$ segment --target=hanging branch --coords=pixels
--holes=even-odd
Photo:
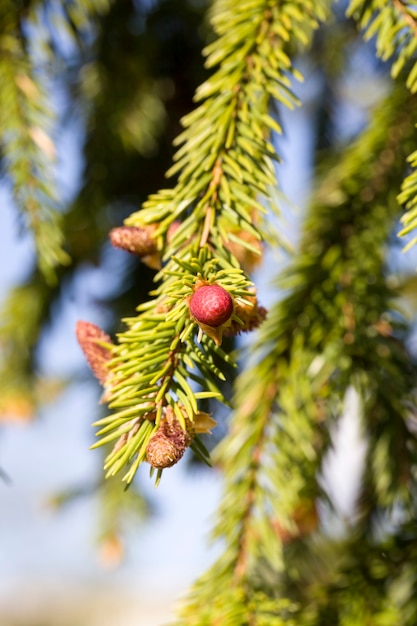
[[[312,31],[326,12],[327,2],[302,2],[298,12],[293,2],[277,4],[268,0],[242,2],[237,13],[234,3],[223,0],[215,3],[212,21],[218,38],[205,50],[208,68],[219,65],[219,69],[197,91],[196,99],[203,103],[183,120],[185,129],[176,142],[183,144],[175,156],[175,163],[167,175],[179,174],[176,186],[150,197],[141,210],[128,218],[122,230],[112,234],[112,241],[139,255],[148,263],[159,265],[158,255],[165,264],[155,279],[161,282],[154,293],[155,298],[139,308],[139,316],[125,321],[129,329],[118,337],[118,345],[110,348],[113,355],[108,364],[109,377],[105,385],[105,398],[116,413],[100,421],[100,444],[113,439],[119,440],[106,462],[107,473],[115,474],[128,462],[132,464],[123,479],[129,484],[141,462],[145,460],[158,469],[157,481],[162,469],[177,461],[189,445],[206,461],[206,453],[197,437],[200,421],[206,422],[198,407],[198,400],[209,397],[225,401],[213,378],[224,376],[214,363],[214,354],[225,361],[232,360],[220,348],[223,334],[234,334],[257,327],[266,313],[257,303],[255,289],[240,267],[248,264],[248,255],[259,255],[262,230],[259,224],[265,201],[271,202],[271,190],[276,183],[272,159],[278,158],[269,137],[272,131],[281,132],[281,128],[268,111],[271,98],[291,108],[298,102],[290,90],[290,76],[298,76],[286,51],[288,40],[301,46],[309,42]],[[156,465],[148,447],[163,446],[162,461]]]
[[[405,83],[412,93],[417,92],[417,13],[414,4],[401,0],[394,0],[388,3],[378,0],[352,0],[348,9],[347,14],[357,20],[360,27],[364,32],[364,39],[368,40],[375,36],[377,53],[384,61],[395,58],[391,68],[391,73],[394,78],[398,78],[402,72],[407,72],[407,77]],[[403,180],[398,200],[407,209],[401,220],[404,226],[398,236],[405,236],[413,232],[417,226],[417,152],[414,151],[407,159],[413,171]],[[417,237],[414,236],[405,247],[404,251],[410,249],[417,241]]]
[[[417,91],[417,63],[416,59],[417,41],[417,15],[414,5],[402,0],[393,0],[387,3],[380,0],[351,0],[347,11],[347,15],[354,18],[364,32],[365,41],[375,37],[375,42],[377,55],[384,61],[395,58],[391,71],[393,78],[397,78],[404,69],[409,73],[406,81],[406,85],[413,94]]]
[[[51,32],[45,27],[49,19],[74,40],[91,25],[91,16],[96,13],[103,13],[110,5],[109,0],[95,0],[86,6],[85,2],[66,2],[56,13],[53,6],[41,6],[37,3],[29,4],[24,12],[19,3],[3,0],[0,9],[0,25],[2,34],[0,48],[0,146],[3,157],[3,168],[12,186],[13,198],[23,218],[24,226],[33,233],[34,242],[39,269],[49,284],[56,284],[56,267],[70,263],[70,257],[65,249],[64,233],[62,223],[62,208],[58,200],[55,178],[56,146],[53,139],[55,120],[51,107],[51,95],[45,85],[46,72],[41,69],[39,61],[41,46],[44,53],[49,45],[49,61],[57,51]]]
[[[54,184],[54,176],[55,146],[49,134],[52,118],[48,105],[44,88],[36,78],[21,37],[17,7],[10,3],[8,7],[3,6],[1,51],[0,58],[0,143],[4,158],[4,166],[13,187],[14,197],[28,227],[33,233],[40,268],[48,281],[54,280],[54,269],[57,264],[68,263],[70,259],[63,248],[63,239]]]
[[[44,274],[34,265],[21,284],[11,290],[0,309],[0,341],[2,346],[0,363],[1,381],[0,413],[7,419],[34,417],[42,404],[54,390],[62,389],[63,383],[40,376],[37,346],[44,327],[49,324],[52,311],[65,293],[80,264],[96,264],[102,252],[103,239],[113,221],[106,207],[128,190],[136,199],[139,195],[140,182],[132,189],[129,179],[136,166],[135,158],[125,152],[114,155],[114,143],[122,144],[129,116],[135,113],[137,102],[131,95],[137,93],[140,87],[144,101],[153,100],[146,91],[148,84],[154,84],[156,80],[135,63],[133,69],[126,67],[131,56],[131,46],[128,40],[123,47],[117,44],[117,62],[125,68],[124,73],[118,72],[119,82],[117,92],[113,83],[93,99],[92,94],[92,68],[106,67],[100,87],[111,82],[110,77],[117,69],[107,67],[104,50],[109,50],[108,41],[136,14],[133,5],[126,16],[124,5],[115,8],[111,18],[112,30],[107,27],[105,12],[110,3],[105,0],[93,0],[87,4],[82,0],[71,1],[65,3],[43,2],[20,3],[1,3],[0,14],[7,24],[15,24],[18,16],[25,26],[19,32],[25,63],[36,79],[47,77],[71,87],[76,68],[81,83],[82,96],[72,90],[66,94],[72,98],[72,110],[82,108],[85,114],[85,100],[90,108],[86,126],[100,128],[100,132],[94,132],[94,146],[88,145],[84,152],[86,167],[86,181],[71,205],[61,214],[51,212],[52,220],[56,215],[71,261],[71,265],[58,265],[47,270],[50,281],[46,283]],[[90,172],[100,170],[109,166],[111,154],[113,159],[123,159],[120,176],[104,188],[102,181],[89,176]],[[38,96],[41,101],[52,93],[37,92],[38,83],[31,83],[27,76],[22,75],[18,85],[11,85],[20,93],[20,85],[29,92],[28,97]],[[148,145],[158,110],[153,101],[153,113],[149,125],[140,114],[143,145]],[[116,113],[120,122],[110,142],[102,121]],[[30,151],[13,155],[16,173],[29,166]],[[50,119],[46,111],[44,119],[39,112],[38,124],[49,123],[47,131],[59,132],[59,120]],[[70,57],[65,57],[66,48],[61,49],[56,42],[70,37],[74,44]],[[49,227],[39,215],[38,227],[45,233]],[[11,110],[6,105],[0,109],[0,116],[11,116]],[[55,163],[45,158],[45,177]],[[88,52],[89,64],[82,63],[83,46]],[[0,92],[4,89],[4,96],[10,98],[5,81],[1,81]],[[71,6],[77,14],[77,20],[70,19]],[[4,160],[0,164],[4,173],[8,163]],[[139,139],[135,134],[135,144],[139,150]],[[17,72],[18,68],[14,63],[10,71]],[[30,186],[22,189],[29,196]],[[113,104],[110,93],[120,105]],[[27,96],[22,91],[21,95],[23,102]],[[130,284],[130,277],[126,275],[126,283]],[[33,184],[42,184],[38,178]],[[46,137],[40,133],[37,139]],[[100,98],[107,103],[106,108]]]
[[[307,540],[318,527],[317,498],[323,492],[319,482],[320,467],[330,443],[330,429],[340,413],[347,388],[353,384],[364,397],[364,424],[369,440],[365,493],[372,495],[363,511],[367,532],[379,510],[391,511],[396,503],[410,514],[412,477],[417,461],[413,432],[408,421],[413,400],[416,370],[403,343],[404,323],[392,315],[393,295],[384,278],[382,249],[399,208],[394,198],[387,198],[387,190],[402,177],[401,157],[413,146],[414,99],[400,88],[372,115],[372,125],[328,172],[315,195],[304,229],[299,251],[280,286],[289,290],[289,296],[272,308],[258,335],[250,366],[238,378],[231,434],[221,443],[216,456],[225,476],[225,490],[213,536],[227,545],[222,556],[194,586],[177,626],[193,625],[193,616],[199,615],[199,624],[208,626],[220,619],[227,604],[232,623],[261,624],[268,606],[274,624],[293,624],[292,584],[299,585],[299,578],[306,579],[313,598],[300,586],[299,595],[306,594],[303,604],[310,612],[326,591],[317,592],[316,570],[318,556]],[[320,575],[332,582],[336,569],[323,561]],[[307,559],[313,571],[305,572]],[[296,542],[304,546],[297,553]]]
[[[132,480],[138,466],[145,459],[158,469],[168,467],[179,460],[188,446],[207,461],[207,454],[199,441],[193,437],[197,432],[208,432],[215,422],[198,410],[197,400],[211,397],[225,400],[212,377],[225,378],[212,359],[214,355],[227,362],[231,359],[220,347],[222,333],[234,332],[238,329],[247,329],[262,316],[254,301],[252,292],[248,292],[249,282],[240,270],[235,270],[231,277],[212,259],[208,261],[208,246],[200,249],[199,257],[187,262],[178,259],[179,268],[170,286],[170,290],[162,292],[156,301],[141,305],[139,317],[125,321],[130,329],[120,336],[118,347],[108,343],[108,338],[101,336],[100,343],[109,354],[99,353],[97,359],[88,359],[96,376],[104,383],[106,400],[112,408],[118,409],[117,413],[95,423],[101,427],[99,445],[118,439],[115,448],[107,458],[105,466],[109,475],[114,475],[128,462],[135,459],[125,479],[128,483]],[[196,345],[193,336],[199,321],[189,314],[194,296],[208,290],[209,297],[214,288],[217,299],[219,290],[230,298],[231,308],[226,310],[227,319],[205,320],[200,325],[204,332],[200,337],[200,345]],[[78,338],[88,358],[90,346],[98,352],[101,348],[94,337],[84,335],[85,323],[78,323]],[[103,361],[110,374],[104,380],[102,373]],[[190,383],[199,385],[203,391],[194,391]],[[205,313],[209,310],[210,303],[205,303]],[[162,431],[158,429],[163,417]],[[169,422],[169,433],[165,431]]]

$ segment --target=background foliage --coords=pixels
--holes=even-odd
[[[221,557],[195,584],[178,617],[179,624],[316,625],[415,624],[417,620],[415,553],[416,484],[415,397],[416,364],[411,341],[414,321],[400,308],[401,298],[415,288],[415,277],[394,274],[398,221],[403,220],[403,236],[415,229],[416,149],[415,113],[417,12],[412,2],[353,1],[344,7],[328,2],[257,0],[217,0],[210,9],[196,2],[16,1],[0,1],[0,143],[4,183],[11,190],[22,225],[33,233],[34,261],[25,281],[11,292],[2,309],[0,408],[9,418],[35,414],[38,403],[55,394],[63,381],[44,380],[39,374],[37,346],[56,309],[85,265],[103,264],[111,253],[106,239],[110,229],[123,224],[141,228],[156,224],[157,247],[165,264],[153,285],[154,271],[132,256],[116,267],[118,288],[101,304],[108,310],[106,332],[119,334],[110,368],[120,384],[110,388],[111,415],[99,416],[104,441],[135,432],[106,458],[110,475],[132,460],[124,479],[133,486],[124,494],[114,479],[95,478],[93,488],[101,486],[107,537],[119,539],[123,509],[147,511],[134,475],[149,439],[163,418],[160,401],[175,409],[179,397],[190,421],[200,410],[219,410],[211,398],[230,399],[230,388],[212,381],[213,372],[231,383],[233,376],[223,361],[237,362],[231,338],[220,347],[209,337],[200,338],[185,302],[200,278],[222,283],[237,299],[251,297],[249,270],[263,240],[282,249],[285,238],[264,219],[265,205],[279,212],[280,196],[274,189],[273,161],[281,158],[282,110],[300,104],[293,91],[302,67],[318,93],[312,105],[314,185],[298,243],[276,282],[283,296],[269,311],[236,382],[228,433],[211,456],[224,475],[224,492],[213,535],[225,546]],[[358,400],[366,455],[356,506],[348,520],[341,519],[323,476],[333,436],[353,392]],[[56,155],[61,126],[70,122],[82,130],[84,167],[81,184],[71,201],[64,201],[57,185]],[[155,397],[155,422],[130,422],[136,409]],[[151,386],[133,388],[127,377],[136,367]],[[353,101],[361,122],[349,126],[345,108]],[[182,223],[170,240],[167,232],[176,219]],[[58,503],[80,492],[57,495]],[[205,448],[196,443],[195,451],[205,458]],[[156,356],[148,349],[156,337]],[[205,47],[206,67],[199,53]]]

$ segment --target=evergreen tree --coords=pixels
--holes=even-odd
[[[132,3],[65,1],[59,6],[46,2],[0,3],[3,19],[0,60],[2,113],[0,128],[4,169],[13,185],[16,202],[35,236],[39,268],[11,295],[3,313],[4,371],[10,371],[2,397],[10,402],[23,387],[33,400],[37,381],[33,366],[37,339],[54,303],[81,264],[96,257],[109,229],[111,243],[139,258],[155,282],[132,304],[139,273],[137,263],[125,270],[126,285],[108,305],[127,318],[105,330],[80,320],[76,335],[93,372],[102,385],[110,413],[96,421],[99,446],[105,447],[105,473],[113,492],[119,475],[131,489],[114,496],[116,518],[137,484],[135,476],[148,463],[157,483],[190,447],[202,461],[216,463],[225,479],[214,535],[225,546],[221,556],[193,587],[178,616],[177,625],[318,626],[417,624],[416,553],[416,361],[410,346],[411,323],[399,309],[398,295],[416,281],[393,278],[386,258],[404,205],[402,236],[415,230],[417,45],[417,10],[407,0],[352,0],[344,15],[329,0],[215,0],[211,9],[204,77],[198,66],[196,28],[189,39],[181,36],[200,19],[193,4],[162,2],[151,9]],[[281,109],[300,105],[293,92],[299,57],[318,77],[322,91],[317,105],[316,180],[297,246],[276,282],[285,295],[266,313],[250,276],[266,245],[285,248],[285,237],[271,230],[268,215],[281,212],[276,182],[281,154]],[[47,68],[63,68],[69,97],[77,104],[86,126],[84,182],[77,196],[58,221],[48,181],[53,144],[47,132],[50,123]],[[353,392],[357,398],[366,456],[355,513],[337,537],[328,523],[338,512],[322,478],[334,431]],[[373,75],[384,81],[384,94],[354,137],[339,136],[337,125],[340,98],[337,87],[352,73],[352,61],[373,57]],[[238,364],[233,341],[236,335],[259,328],[249,354],[243,359],[232,397],[223,383]],[[214,429],[219,403],[232,407],[228,433],[210,456],[201,435]],[[170,143],[177,130],[178,114],[190,108],[193,85],[200,80],[195,107],[184,116],[168,176],[174,180],[168,187],[161,177],[171,158]],[[73,55],[63,54],[51,19],[73,39]],[[36,303],[34,316],[26,320],[27,302]]]

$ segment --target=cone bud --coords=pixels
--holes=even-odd
[[[182,457],[185,451],[192,441],[192,437],[188,432],[183,430],[171,407],[167,407],[165,417],[161,421],[159,428],[149,441],[146,448],[146,461],[153,467],[159,469],[164,469],[172,466],[178,462]]]
[[[97,378],[103,386],[108,378],[109,372],[107,365],[112,356],[111,350],[97,343],[102,342],[110,344],[112,343],[110,336],[97,326],[91,323],[83,321],[79,321],[76,326],[76,336],[79,344],[83,352],[89,366],[96,378]]]
[[[224,288],[219,285],[204,285],[196,289],[192,296],[189,305],[191,314],[198,323],[215,328],[220,326],[229,320],[233,312],[233,301],[231,296]]]
[[[109,235],[110,241],[114,247],[127,251],[140,257],[143,262],[153,269],[160,269],[161,265],[160,256],[158,252],[157,245],[153,235],[157,226],[156,224],[152,224],[141,227],[137,227],[123,226],[112,229]]]

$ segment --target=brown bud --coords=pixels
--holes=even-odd
[[[112,357],[112,353],[108,348],[101,346],[98,342],[112,343],[110,336],[97,326],[91,323],[83,321],[79,321],[76,326],[76,335],[80,346],[86,358],[87,362],[96,378],[104,385],[108,377],[109,371],[107,367],[107,363]]]
[[[167,407],[165,416],[162,420],[158,429],[148,442],[146,450],[146,460],[153,468],[162,469],[170,467],[177,463],[182,457],[185,451],[192,441],[192,436],[187,432],[183,430],[171,407]]]
[[[110,231],[109,237],[111,242],[114,247],[119,248],[139,256],[143,262],[153,269],[160,269],[161,265],[160,255],[159,255],[156,242],[153,235],[157,227],[156,223],[140,227],[134,227],[124,226],[115,228]]]

